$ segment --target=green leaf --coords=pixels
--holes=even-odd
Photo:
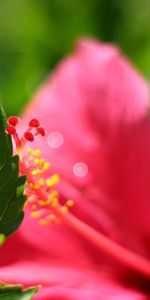
[[[0,284],[0,300],[28,300],[32,299],[32,298],[39,289],[41,287],[34,287],[26,289],[23,290],[21,285],[16,285]]]
[[[1,237],[5,236],[6,237],[15,231],[21,224],[24,217],[23,208],[26,198],[23,194],[24,190],[24,185],[26,180],[26,176],[19,176],[19,159],[18,155],[13,156],[12,147],[12,141],[10,136],[5,133],[6,123],[6,118],[5,114],[1,105],[0,106],[0,231]],[[4,239],[2,237],[2,242]]]
[[[0,104],[0,247],[4,242],[6,237],[12,233],[18,228],[22,221],[24,216],[23,209],[22,211],[26,198],[24,194],[24,185],[26,180],[26,176],[19,176],[19,159],[18,155],[13,156],[12,147],[12,141],[10,136],[5,133],[6,121],[6,116]],[[23,290],[21,285],[11,285],[0,283],[0,300],[27,300],[32,299],[36,292],[38,291],[39,287],[35,287]]]

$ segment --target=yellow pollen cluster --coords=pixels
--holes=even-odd
[[[59,192],[54,188],[59,183],[60,179],[59,174],[53,174],[50,176],[47,175],[51,165],[45,159],[41,157],[41,151],[38,149],[34,150],[30,148],[27,150],[28,158],[27,156],[28,162],[28,168],[30,171],[29,175],[26,189],[26,193],[28,197],[25,207],[30,207],[32,212],[31,213],[31,217],[38,218],[41,225],[46,225],[51,223],[51,221],[55,221],[57,224],[61,221],[56,215],[54,211],[57,208],[63,214],[68,212],[69,208],[73,206],[74,204],[73,200],[68,200],[62,205],[59,200]]]

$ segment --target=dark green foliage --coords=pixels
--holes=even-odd
[[[13,156],[12,149],[12,144],[11,137],[6,134],[5,131],[6,124],[6,120],[5,113],[0,105],[0,234],[4,234],[6,237],[12,233],[18,228],[22,221],[24,216],[22,209],[26,199],[23,194],[25,181],[26,181],[26,177],[19,177],[19,156]]]

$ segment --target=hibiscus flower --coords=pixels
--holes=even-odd
[[[24,113],[23,121],[20,131],[24,130],[31,119],[36,118],[48,132],[46,138],[39,137],[32,144],[33,148],[41,150],[45,159],[51,162],[50,174],[56,173],[62,178],[57,187],[63,201],[74,199],[74,206],[68,211],[61,213],[62,219],[57,225],[54,221],[45,226],[39,225],[37,219],[30,218],[30,211],[26,210],[24,222],[18,232],[8,239],[1,249],[1,260],[0,279],[7,282],[20,283],[26,286],[41,284],[42,288],[34,298],[38,300],[64,300],[105,300],[119,299],[142,300],[149,299],[150,257],[150,206],[149,202],[150,194],[149,176],[150,172],[150,130],[148,92],[147,84],[113,45],[100,44],[91,40],[82,40],[77,44],[75,52],[60,64],[56,70],[39,90],[33,100]]]

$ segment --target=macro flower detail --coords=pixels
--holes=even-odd
[[[115,47],[88,40],[82,40],[77,46],[75,53],[62,63],[39,91],[32,102],[26,110],[22,121],[16,125],[12,124],[7,124],[15,129],[14,133],[6,129],[16,139],[17,125],[19,134],[22,134],[21,142],[23,146],[20,156],[24,161],[24,165],[20,167],[20,172],[27,175],[27,182],[26,191],[28,198],[25,209],[26,213],[24,222],[18,232],[5,243],[1,254],[4,260],[1,264],[0,279],[15,282],[19,281],[26,286],[33,284],[42,284],[43,288],[34,298],[38,300],[47,300],[51,299],[68,300],[82,299],[91,300],[109,300],[116,299],[145,300],[149,298],[150,263],[149,250],[149,200],[150,192],[149,179],[150,146],[148,111],[148,92],[146,83],[120,54]],[[9,244],[14,250],[17,241],[21,243],[17,253],[13,253],[8,264],[6,257]],[[24,136],[25,132],[32,133],[34,140]],[[41,123],[47,134],[43,137],[41,129]]]
[[[61,206],[59,199],[59,194],[55,187],[60,180],[58,174],[52,174],[50,177],[44,174],[50,169],[50,163],[46,161],[41,156],[41,152],[39,149],[33,150],[31,147],[26,150],[30,157],[25,157],[24,161],[21,165],[20,169],[21,173],[27,175],[27,181],[26,192],[28,199],[25,206],[28,207],[29,205],[32,211],[31,217],[40,219],[40,225],[46,225],[50,224],[50,222],[55,220],[57,222],[61,221],[57,217],[57,213],[56,209],[58,206],[60,211],[64,213],[68,211],[69,207],[73,205],[73,200],[68,200]]]
[[[15,125],[19,124],[18,118],[13,116],[14,117],[9,117],[7,121],[9,125],[5,128],[8,135],[12,135],[16,147],[16,151],[20,157],[20,171],[21,175],[25,175],[27,177],[27,181],[25,191],[25,195],[27,196],[27,200],[25,204],[25,208],[29,206],[32,211],[30,216],[34,218],[39,218],[39,225],[48,225],[52,221],[60,222],[60,218],[56,216],[59,212],[66,213],[70,207],[74,205],[72,200],[67,200],[62,206],[59,201],[59,195],[58,191],[54,189],[60,180],[58,174],[52,174],[50,177],[46,175],[51,166],[49,162],[42,158],[40,149],[33,150],[32,148],[28,148],[25,152],[24,148],[27,142],[33,142],[35,137],[39,134],[45,137],[45,132],[44,128],[40,127],[40,123],[37,119],[33,119],[29,122],[28,126],[29,126],[25,133],[20,138]],[[36,129],[34,133],[33,129]]]

